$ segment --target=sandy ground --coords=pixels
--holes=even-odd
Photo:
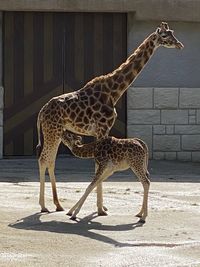
[[[98,217],[96,213],[96,196],[95,191],[90,195],[78,215],[78,221],[71,221],[66,214],[67,210],[80,198],[89,182],[93,169],[93,164],[89,161],[79,160],[71,158],[60,158],[57,163],[57,185],[60,200],[66,211],[61,212],[54,212],[55,208],[52,202],[51,188],[49,182],[46,183],[46,205],[52,211],[48,214],[39,212],[38,197],[39,189],[37,165],[35,160],[25,160],[21,159],[0,161],[0,266],[6,267],[31,266],[68,266],[72,267],[97,266],[149,266],[181,266],[200,266],[200,174],[200,166],[196,164],[188,164],[157,162],[152,162],[150,166],[152,177],[149,199],[149,215],[145,224],[140,224],[134,215],[139,211],[142,200],[142,186],[136,180],[129,171],[116,174],[111,179],[104,183],[104,202],[108,209],[108,217]]]

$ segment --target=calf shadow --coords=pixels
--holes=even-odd
[[[35,214],[31,215],[18,220],[14,223],[7,225],[12,228],[27,230],[51,232],[61,234],[77,235],[82,236],[102,242],[106,243],[111,244],[117,247],[124,247],[129,246],[127,247],[137,246],[137,244],[132,244],[124,242],[119,242],[112,238],[102,234],[94,232],[91,230],[108,231],[128,231],[133,230],[138,227],[142,227],[143,223],[138,222],[129,224],[113,225],[106,225],[99,222],[91,221],[97,217],[97,213],[93,213],[90,215],[84,218],[79,221],[72,221],[68,222],[56,221],[55,220],[47,222],[42,222],[41,219],[42,216],[48,216],[48,214],[40,213]]]

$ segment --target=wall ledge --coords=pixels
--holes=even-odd
[[[16,0],[0,0],[0,10],[5,11],[43,11],[66,12],[135,12],[135,20],[156,20],[160,21],[164,20],[169,21],[188,21],[195,22],[200,21],[200,1],[192,0],[188,1],[178,0],[174,1],[164,0],[142,0],[138,1],[120,0]]]

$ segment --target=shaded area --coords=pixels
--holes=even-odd
[[[120,242],[114,239],[102,234],[102,231],[118,231],[116,232],[123,231],[130,231],[143,226],[143,223],[138,222],[129,224],[110,225],[106,225],[99,222],[91,221],[97,217],[97,213],[93,213],[87,216],[79,221],[74,222],[52,221],[43,222],[39,219],[43,216],[48,216],[48,214],[37,213],[32,215],[25,217],[12,224],[9,224],[9,227],[17,229],[51,232],[61,234],[75,235],[79,235],[105,243],[111,244],[117,247],[166,247],[171,248],[188,244],[189,243],[174,243],[152,242],[135,242],[137,241],[129,242]],[[101,231],[101,234],[93,231],[93,230],[97,230]]]
[[[200,182],[200,164],[198,163],[187,162],[165,161],[158,161],[150,160],[149,165],[149,169],[151,177],[151,182]],[[91,178],[94,173],[94,161],[89,159],[82,159],[76,158],[72,156],[61,156],[57,158],[55,171],[58,182],[89,182]],[[34,158],[17,158],[0,160],[0,182],[35,182],[39,181],[39,177],[37,160]],[[130,170],[126,170],[128,171],[118,172],[111,176],[107,181],[119,181],[124,182],[133,181],[137,181],[136,178]],[[49,180],[48,175],[46,180]]]
[[[97,217],[96,213],[93,213],[90,215],[77,222],[66,222],[58,221],[52,220],[54,221],[43,222],[40,220],[41,216],[48,216],[48,214],[37,213],[24,218],[19,220],[13,224],[9,224],[9,228],[10,227],[17,229],[29,230],[40,231],[44,231],[65,234],[76,235],[80,235],[86,237],[106,243],[112,244],[115,246],[137,246],[127,243],[120,242],[105,235],[94,232],[91,230],[108,231],[127,231],[132,230],[138,227],[142,227],[143,223],[138,222],[129,224],[115,225],[104,225],[99,222],[93,222],[92,220]],[[69,218],[66,216],[67,220]]]

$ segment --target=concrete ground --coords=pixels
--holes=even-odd
[[[149,170],[151,174],[151,185],[149,199],[149,214],[145,224],[140,224],[134,215],[139,211],[142,199],[142,187],[130,171],[117,173],[104,183],[104,202],[108,209],[108,217],[97,217],[96,210],[96,196],[94,191],[87,199],[78,216],[78,222],[71,221],[65,212],[80,198],[89,182],[95,166],[91,160],[82,160],[71,157],[58,158],[56,167],[57,185],[60,200],[66,211],[56,213],[52,200],[51,188],[49,182],[46,183],[46,204],[52,213],[40,213],[40,208],[38,204],[38,198],[39,188],[37,163],[35,159],[6,159],[0,161],[0,266],[6,267],[31,266],[68,266],[72,267],[97,266],[134,266],[138,267],[165,266],[200,266],[200,164],[190,163],[155,161],[150,162]]]

